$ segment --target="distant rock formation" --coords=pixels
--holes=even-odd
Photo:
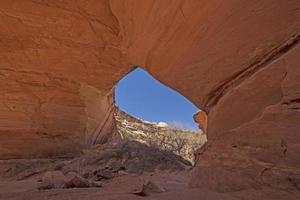
[[[170,127],[165,123],[161,122],[156,123],[144,121],[131,116],[128,114],[118,109],[116,110],[115,116],[117,129],[123,140],[137,141],[138,142],[146,145],[152,148],[155,148],[164,151],[171,152],[179,156],[193,164],[195,163],[195,154],[196,150],[201,148],[207,141],[206,135],[199,130],[199,132],[193,131],[183,130]]]

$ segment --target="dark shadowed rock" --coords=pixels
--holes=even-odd
[[[86,179],[74,172],[70,172],[66,174],[64,178],[65,183],[65,187],[68,188],[87,188],[91,186],[90,181],[87,179]]]
[[[135,194],[141,196],[147,196],[151,194],[166,192],[166,190],[157,184],[152,181],[148,180],[145,180],[143,184],[142,185],[141,190],[134,193]]]

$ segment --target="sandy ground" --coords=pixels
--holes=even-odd
[[[55,189],[39,191],[38,188],[39,184],[38,180],[33,179],[18,181],[14,180],[8,181],[0,181],[0,199],[5,200],[78,200],[137,200],[141,199],[158,200],[233,200],[237,199],[254,200],[260,199],[262,200],[266,199],[279,200],[296,200],[300,199],[299,192],[290,192],[266,190],[261,190],[257,191],[251,190],[245,190],[237,192],[225,193],[219,193],[205,189],[190,189],[187,184],[190,177],[187,173],[174,173],[172,174],[160,174],[136,176],[128,175],[116,178],[105,184],[100,188],[85,188],[63,189]],[[139,187],[142,181],[149,180],[163,188],[166,192],[158,193],[154,193],[147,196],[141,196],[134,193],[135,189]]]

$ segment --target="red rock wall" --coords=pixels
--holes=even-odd
[[[83,1],[75,3],[71,1],[32,1],[15,0],[11,1],[0,1],[0,36],[1,40],[0,55],[1,64],[0,73],[0,158],[29,157],[62,156],[78,154],[82,147],[101,140],[101,132],[108,132],[112,115],[114,101],[113,96],[113,85],[130,69],[124,69],[119,66],[128,66],[122,62],[122,51],[114,46],[119,27],[116,19],[111,12],[108,3],[104,1]]]
[[[298,135],[300,128],[300,103],[299,99],[300,79],[300,72],[299,68],[300,58],[300,46],[298,45],[281,56],[228,92],[210,112],[209,125],[210,143],[208,149],[199,157],[201,159],[195,172],[195,177],[191,184],[192,186],[213,188],[222,191],[233,191],[251,187],[260,189],[266,186],[270,186],[278,189],[295,190],[299,189],[300,151],[300,139]]]
[[[210,187],[220,190],[236,190],[245,187],[261,187],[261,185],[273,185],[278,180],[283,183],[275,187],[293,188],[292,184],[296,181],[295,171],[299,170],[299,136],[299,84],[300,80],[298,66],[299,60],[300,4],[298,0],[285,1],[279,0],[245,0],[211,1],[191,0],[187,1],[173,0],[160,1],[156,0],[110,0],[81,0],[76,2],[71,0],[56,1],[2,0],[0,4],[0,152],[0,158],[25,157],[64,156],[77,151],[82,147],[101,140],[110,130],[111,113],[113,109],[113,88],[117,81],[136,66],[142,66],[156,78],[168,86],[178,91],[208,113],[208,135],[210,143],[195,171],[196,176],[190,185],[200,187]],[[222,186],[229,181],[233,184]]]

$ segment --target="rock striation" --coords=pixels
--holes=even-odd
[[[114,99],[114,87],[119,80],[136,66],[141,66],[161,82],[179,92],[208,114],[207,131],[209,142],[194,170],[195,174],[190,187],[210,188],[219,191],[236,191],[248,188],[261,189],[268,187],[279,190],[299,190],[300,150],[299,124],[300,72],[299,68],[300,0],[285,1],[275,0],[254,1],[240,0],[217,1],[181,0],[165,1],[145,0],[141,1],[103,0],[54,1],[42,0],[1,0],[0,5],[0,159],[35,157],[71,157],[79,153],[83,147],[106,142],[113,127]]]

